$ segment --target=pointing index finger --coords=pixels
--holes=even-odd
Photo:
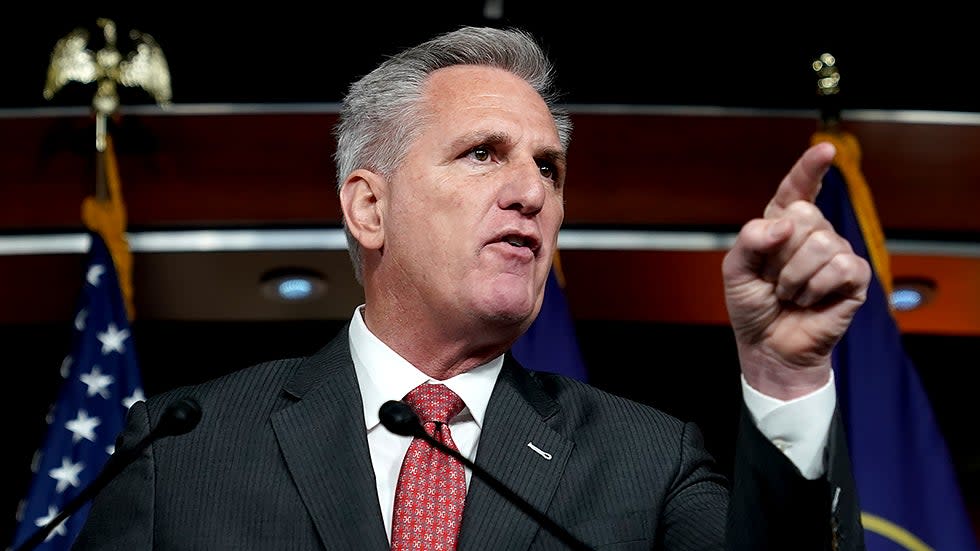
[[[801,200],[813,202],[819,192],[823,177],[830,167],[836,152],[834,145],[828,142],[821,142],[808,148],[798,160],[783,179],[766,208],[764,217],[768,219],[781,216],[782,212],[794,201]]]

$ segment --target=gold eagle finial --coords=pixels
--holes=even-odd
[[[839,97],[840,91],[840,72],[837,66],[837,60],[832,54],[824,52],[812,62],[811,67],[818,77],[816,82],[817,86],[816,92],[821,103],[820,111],[821,125],[824,131],[831,132],[836,132],[840,123],[841,102]]]
[[[151,35],[135,30],[130,31],[129,36],[135,46],[134,50],[124,57],[118,49],[115,23],[111,19],[99,18],[96,23],[103,30],[104,44],[96,52],[89,48],[89,32],[83,28],[77,28],[58,40],[52,52],[43,94],[49,100],[62,88],[70,82],[89,83],[96,82],[97,88],[92,104],[100,122],[117,110],[120,103],[117,86],[138,87],[149,93],[159,105],[166,107],[170,104],[172,97],[169,67],[162,49]],[[97,130],[97,149],[103,152],[105,143],[104,127]]]

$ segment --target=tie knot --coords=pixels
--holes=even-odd
[[[406,395],[404,400],[416,413],[423,423],[432,422],[445,423],[460,412],[464,406],[462,399],[454,392],[443,384],[434,384],[426,383],[415,388]]]

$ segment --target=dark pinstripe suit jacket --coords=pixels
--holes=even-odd
[[[167,405],[184,396],[195,396],[204,409],[201,423],[190,434],[160,439],[97,496],[75,549],[311,550],[316,549],[384,550],[388,548],[363,423],[362,408],[345,330],[319,352],[308,358],[276,361],[248,368],[200,385],[177,389],[134,406],[117,448],[122,449],[144,437]],[[842,438],[834,431],[830,480],[807,481],[750,423],[744,423],[737,454],[736,491],[729,507],[728,483],[715,472],[697,429],[654,409],[558,376],[529,373],[508,356],[490,399],[476,462],[595,549],[723,549],[726,527],[736,549],[830,549],[834,537],[842,549],[859,549],[862,541]],[[459,546],[463,550],[527,550],[563,549],[560,542],[474,476],[467,496]],[[838,486],[843,489],[832,514],[832,496]],[[552,455],[548,460],[530,448],[528,442]]]

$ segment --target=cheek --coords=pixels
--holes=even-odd
[[[555,197],[552,208],[547,211],[545,223],[547,228],[553,231],[556,236],[559,229],[563,222],[564,216],[564,201],[562,196],[559,195]]]
[[[460,211],[447,209],[427,210],[416,209],[403,212],[394,229],[402,235],[398,238],[406,254],[416,257],[420,263],[431,268],[448,267],[467,231],[464,220],[460,216]]]

